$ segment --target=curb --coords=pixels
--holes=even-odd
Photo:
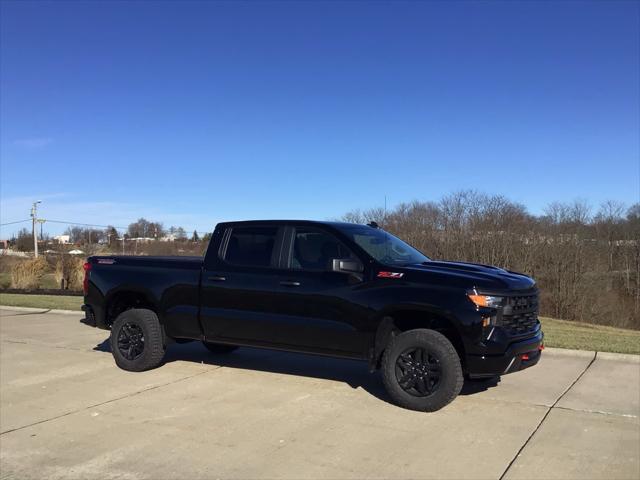
[[[28,307],[10,306],[0,305],[0,311],[16,311],[37,313],[45,314],[43,313],[66,314],[83,314],[82,310],[64,310],[54,309],[38,308]]]
[[[592,358],[596,355],[596,351],[566,349],[554,347],[544,347],[543,355],[547,354],[551,356],[564,356],[571,357]],[[599,351],[597,355],[600,355]]]
[[[640,365],[640,355],[628,354],[617,353],[609,352],[598,352],[597,358],[603,360],[615,361],[622,362],[635,363]]]
[[[548,354],[552,356],[576,357],[581,358],[592,358],[596,355],[596,360],[604,360],[634,363],[640,364],[640,355],[607,352],[565,349],[550,347],[545,347],[543,354]]]

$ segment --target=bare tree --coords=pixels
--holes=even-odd
[[[438,202],[414,202],[400,204],[382,217],[380,209],[350,211],[342,219],[361,224],[384,217],[384,228],[403,238],[431,257],[495,265],[532,275],[540,285],[542,313],[556,317],[640,329],[640,205],[633,205],[624,217],[624,205],[613,201],[604,202],[593,217],[590,204],[583,200],[549,203],[541,216],[532,216],[524,206],[499,195],[490,195],[468,190],[453,193],[444,197]]]

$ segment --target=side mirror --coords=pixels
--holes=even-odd
[[[344,259],[332,259],[332,266],[331,270],[335,272],[348,273],[361,273],[365,270],[363,266],[358,260]]]

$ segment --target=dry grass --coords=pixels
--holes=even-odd
[[[12,288],[31,289],[35,289],[39,287],[42,278],[49,268],[47,261],[44,257],[38,257],[14,265],[11,270],[11,284]]]
[[[81,290],[83,282],[84,274],[83,265],[85,261],[84,258],[80,258],[68,255],[62,255],[57,261],[55,267],[55,282],[59,288],[63,279],[67,290]]]

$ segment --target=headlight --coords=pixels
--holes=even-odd
[[[503,305],[504,297],[487,295],[481,295],[474,292],[473,294],[468,294],[469,299],[478,307],[484,307],[497,308]]]

